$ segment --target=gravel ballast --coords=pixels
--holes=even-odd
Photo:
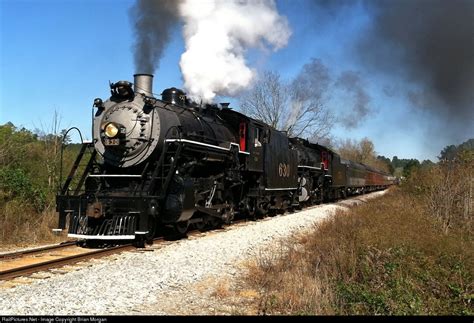
[[[48,278],[30,280],[28,284],[18,285],[12,288],[0,288],[0,315],[126,315],[155,314],[160,315],[173,314],[233,314],[232,309],[224,310],[214,308],[221,303],[211,296],[208,282],[225,281],[231,282],[240,275],[245,268],[242,263],[255,257],[264,249],[280,240],[312,227],[313,224],[333,214],[335,210],[379,196],[385,192],[377,192],[332,204],[316,206],[299,212],[268,218],[264,221],[254,222],[230,226],[223,230],[209,233],[199,237],[170,242],[163,245],[154,245],[151,251],[142,251],[128,252],[80,264],[69,271],[47,273]],[[200,285],[201,293],[190,287]]]

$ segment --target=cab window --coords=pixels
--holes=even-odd
[[[261,147],[262,145],[262,134],[263,132],[261,128],[257,127],[255,127],[254,138],[254,147]]]

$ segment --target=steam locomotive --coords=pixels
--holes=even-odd
[[[94,100],[93,141],[84,143],[66,181],[57,194],[56,203],[59,220],[59,230],[64,230],[68,224],[68,236],[81,239],[114,241],[119,240],[132,240],[140,247],[153,238],[157,228],[168,227],[180,234],[185,234],[190,225],[201,230],[231,223],[235,217],[256,218],[301,208],[308,205],[343,198],[349,195],[383,189],[392,184],[394,179],[387,174],[367,166],[343,159],[335,152],[321,145],[299,138],[289,138],[286,134],[234,110],[226,104],[197,104],[188,99],[183,91],[176,88],[165,89],[157,99],[152,92],[152,74],[135,74],[133,83],[122,81],[110,84],[111,96],[105,101],[99,98]],[[77,172],[82,162],[83,171]]]

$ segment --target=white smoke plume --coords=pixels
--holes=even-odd
[[[245,58],[246,51],[250,48],[271,49],[277,50],[285,46],[291,34],[287,19],[279,15],[274,0],[210,0],[204,1],[184,0],[179,3],[179,14],[184,23],[184,36],[186,51],[181,55],[180,66],[188,95],[194,98],[209,102],[217,95],[233,95],[248,86],[254,77],[255,71],[247,66]]]

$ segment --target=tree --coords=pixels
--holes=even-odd
[[[362,162],[359,146],[357,141],[350,139],[346,139],[342,141],[339,141],[337,145],[336,144],[336,149],[342,158],[350,160],[357,162]]]
[[[457,146],[455,145],[449,145],[444,148],[443,149],[438,157],[440,161],[450,160],[454,160],[461,152],[466,151],[470,151],[474,150],[474,139],[470,139]]]
[[[37,138],[32,132],[24,128],[19,129],[10,122],[0,126],[0,166],[18,165],[24,163],[26,158],[25,157],[28,152],[30,148],[31,143],[35,142]]]
[[[367,164],[374,163],[376,159],[376,154],[374,149],[374,145],[369,139],[365,137],[365,138],[361,139],[359,146],[360,145],[361,162]]]
[[[310,138],[315,141],[328,136],[334,123],[334,117],[324,104],[324,96],[329,83],[329,74],[325,66],[318,60],[314,60],[310,63],[305,65],[301,73],[291,82],[283,81],[277,72],[265,71],[250,90],[242,94],[239,99],[242,112],[256,119],[260,120],[281,131],[287,131],[290,137],[301,137]]]
[[[59,174],[60,152],[61,147],[62,143],[62,131],[60,130],[61,118],[60,114],[55,110],[48,130],[45,131],[43,130],[39,132],[39,138],[43,143],[44,150],[45,154],[44,165],[48,175],[48,187],[51,191],[57,188],[57,182]],[[44,129],[44,126],[41,127]]]
[[[441,160],[453,160],[457,153],[457,147],[454,145],[450,145],[448,146],[447,146],[443,149],[438,157]]]
[[[381,163],[385,164],[387,167],[390,174],[394,174],[395,168],[393,167],[390,159],[384,156],[380,155],[378,155],[377,158],[377,160]]]
[[[384,171],[388,173],[392,173],[393,169],[390,164],[390,161],[387,157],[386,160],[379,158],[380,156],[376,157],[377,155],[374,149],[374,145],[371,140],[367,138],[364,138],[359,141],[348,139],[342,141],[338,144],[336,149],[339,153],[342,158],[351,160],[355,162],[362,163],[380,170]]]
[[[240,105],[242,112],[256,119],[260,120],[276,129],[283,130],[284,127],[282,118],[282,114],[285,110],[288,99],[288,89],[284,83],[280,80],[280,76],[277,72],[265,71],[262,76],[254,86],[250,92],[246,92],[240,99]]]
[[[474,138],[472,138],[468,140],[460,145],[458,146],[463,150],[474,151]]]
[[[399,165],[400,162],[398,158],[398,156],[393,156],[392,161],[392,163],[391,161],[393,167],[395,168],[400,167],[400,163]]]
[[[451,159],[444,159],[435,164],[430,161],[428,162],[423,161],[424,167],[410,167],[410,163],[404,167],[411,169],[406,188],[413,194],[417,194],[423,198],[426,203],[429,215],[435,217],[440,223],[445,233],[455,226],[467,228],[472,234],[474,227],[474,149],[472,150],[463,150],[459,152]],[[416,164],[412,160],[411,164]]]
[[[436,164],[431,161],[432,160],[426,159],[428,160],[423,160],[421,163],[421,167],[423,168],[427,168],[432,167]]]
[[[412,172],[417,169],[420,168],[420,162],[416,159],[411,159],[404,165],[403,170],[403,176],[405,177],[409,177]]]

